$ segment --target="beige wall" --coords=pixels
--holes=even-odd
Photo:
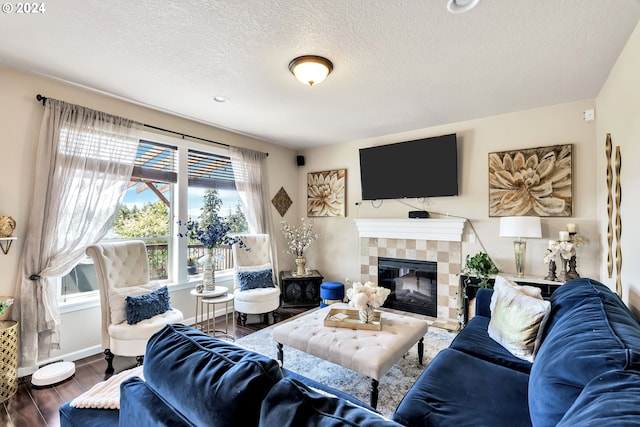
[[[42,106],[33,99],[37,93],[137,120],[149,124],[225,143],[269,152],[270,192],[272,197],[282,185],[295,203],[283,218],[273,208],[274,224],[283,219],[293,224],[306,215],[306,173],[341,168],[347,168],[347,218],[315,218],[316,226],[322,238],[307,251],[308,266],[321,270],[327,280],[359,279],[359,241],[353,219],[358,217],[405,218],[408,210],[419,209],[469,218],[475,228],[478,238],[502,271],[512,273],[514,269],[511,240],[498,237],[498,219],[488,217],[487,154],[491,152],[569,143],[574,143],[574,218],[543,219],[543,239],[528,241],[527,273],[539,277],[547,274],[543,259],[548,238],[555,238],[568,221],[578,223],[578,231],[591,241],[587,246],[580,249],[578,269],[582,275],[596,278],[615,288],[615,280],[606,278],[606,202],[604,164],[604,139],[607,132],[612,133],[614,145],[620,145],[623,157],[622,184],[624,194],[621,212],[625,231],[621,242],[625,259],[622,275],[625,299],[640,308],[639,266],[634,261],[640,242],[640,227],[632,220],[636,203],[634,199],[639,177],[631,162],[640,155],[640,90],[636,83],[640,70],[640,29],[637,27],[597,99],[583,101],[429,128],[409,132],[302,151],[306,159],[305,167],[295,167],[295,153],[287,149],[109,97],[94,92],[0,66],[0,145],[4,162],[0,172],[0,215],[11,215],[18,221],[17,240],[8,255],[0,254],[0,295],[12,295],[25,234],[33,182],[33,162]],[[414,199],[407,201],[412,208],[396,201],[386,201],[377,209],[369,202],[360,202],[359,148],[451,133],[458,133],[460,196],[452,198],[432,198],[425,207]],[[94,308],[63,314],[61,354],[71,354],[99,344],[99,311]],[[193,301],[186,290],[172,295],[172,302],[190,318],[193,314]],[[473,254],[482,249],[480,245],[469,241],[471,231],[467,229],[463,252]],[[583,110],[596,107],[596,123],[586,123],[582,117]],[[292,257],[280,254],[281,267],[293,268]],[[279,248],[283,247],[281,233],[275,233]]]
[[[584,276],[598,277],[599,273],[599,244],[597,221],[596,176],[594,172],[596,164],[595,124],[583,121],[583,110],[595,108],[595,99],[423,129],[410,132],[304,151],[306,165],[300,169],[298,200],[304,201],[306,194],[306,173],[341,168],[347,168],[347,218],[316,218],[315,223],[322,239],[308,251],[308,265],[318,269],[330,280],[359,279],[358,242],[354,218],[406,218],[408,210],[419,209],[468,218],[476,229],[478,238],[501,270],[507,273],[515,273],[512,239],[499,237],[499,219],[488,217],[488,153],[492,152],[570,143],[574,144],[574,218],[543,218],[543,239],[529,239],[527,246],[527,274],[543,278],[546,274],[546,266],[543,261],[549,238],[557,238],[559,230],[565,228],[567,222],[576,222],[579,232],[590,240],[590,244],[579,250],[578,271]],[[394,200],[384,201],[381,207],[376,208],[368,201],[356,206],[361,196],[358,148],[440,135],[455,132],[458,136],[460,196],[432,198],[425,207],[412,198],[406,201],[411,207]],[[478,243],[470,243],[468,228],[462,256],[482,250]],[[306,216],[306,207],[303,201],[299,206],[299,216]]]
[[[638,203],[637,196],[640,185],[640,174],[637,170],[637,162],[640,157],[640,86],[637,81],[640,74],[640,23],[633,33],[610,74],[597,99],[597,161],[598,207],[599,230],[601,238],[601,250],[599,254],[600,273],[602,278],[612,289],[616,288],[616,277],[615,266],[612,278],[608,278],[607,265],[607,199],[605,141],[607,132],[611,134],[613,147],[619,146],[621,154],[621,168],[620,179],[622,191],[621,208],[622,228],[623,232],[620,240],[623,260],[621,274],[623,293],[623,299],[629,303],[638,315],[640,311],[640,264],[637,257],[640,252],[640,224],[636,219]]]
[[[38,93],[61,100],[132,119],[147,124],[227,144],[255,149],[269,153],[268,161],[270,190],[272,197],[283,184],[289,194],[295,195],[298,172],[295,163],[295,151],[157,111],[70,85],[0,66],[0,141],[2,164],[0,171],[0,215],[10,215],[18,222],[14,235],[18,237],[8,255],[0,254],[0,295],[13,295],[15,287],[20,257],[26,233],[33,186],[33,167],[36,143],[44,107],[34,98]],[[61,332],[61,355],[76,353],[99,344],[100,325],[99,308],[91,308],[63,314]],[[185,317],[190,318],[194,313],[194,303],[187,289],[172,293],[172,304],[185,312]],[[280,217],[274,208],[270,207],[277,227]]]

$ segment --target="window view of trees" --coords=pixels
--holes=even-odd
[[[121,208],[117,213],[112,228],[105,237],[105,241],[136,239],[143,240],[146,244],[149,261],[150,280],[176,279],[178,273],[169,271],[171,241],[178,238],[177,220],[191,219],[207,225],[215,216],[232,219],[233,225],[231,234],[248,232],[248,225],[235,187],[234,176],[230,160],[224,154],[188,149],[188,162],[179,167],[188,169],[188,179],[178,183],[178,163],[176,159],[178,150],[185,150],[181,140],[175,144],[155,142],[151,140],[141,140],[132,177]],[[61,301],[98,289],[94,265],[89,257],[80,261],[70,273],[61,278],[59,286]],[[183,264],[190,275],[202,272],[198,260],[205,255],[201,242],[191,240],[187,242],[188,256]],[[219,258],[218,269],[228,269],[234,266],[230,247],[221,247],[216,249]],[[176,206],[172,205],[174,188],[187,189],[187,203]]]
[[[207,189],[202,197],[202,205],[199,216],[189,218],[198,222],[201,228],[205,228],[210,224],[215,223],[215,218],[221,217],[231,220],[232,226],[229,234],[248,232],[248,224],[239,202],[234,206],[224,206],[223,201],[217,189]],[[204,249],[201,243],[196,240],[190,239],[188,246],[188,270],[190,274],[194,274],[200,271],[197,260],[204,255]],[[214,249],[214,254],[218,256],[217,268],[222,269],[229,269],[233,267],[232,260],[231,248],[223,244],[221,247]],[[227,215],[223,215],[221,211],[224,207],[228,208]]]
[[[124,204],[118,212],[114,223],[113,230],[116,235],[121,238],[135,238],[145,236],[149,237],[158,236],[168,236],[170,232],[169,228],[170,222],[169,209],[162,200],[154,203],[148,202],[140,209],[136,204],[131,208]]]

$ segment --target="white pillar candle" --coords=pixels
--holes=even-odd
[[[568,241],[569,239],[569,232],[567,231],[560,231],[559,234],[559,240],[562,241]]]
[[[574,223],[568,223],[567,226],[567,231],[570,233],[576,233],[576,224]]]

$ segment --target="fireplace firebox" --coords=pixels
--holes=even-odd
[[[391,293],[385,302],[384,307],[436,317],[437,317],[437,262],[379,257],[378,262],[378,285],[390,289]]]

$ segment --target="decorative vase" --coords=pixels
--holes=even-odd
[[[374,308],[369,306],[366,307],[359,310],[359,318],[361,323],[372,323],[374,320]]]
[[[306,274],[305,266],[306,264],[306,258],[303,256],[297,256],[295,260],[295,261],[297,268],[296,272],[296,276],[305,276]]]
[[[204,291],[211,291],[215,290],[215,262],[213,254],[213,249],[207,247],[206,251],[206,255],[203,261],[203,270],[202,283],[204,287]]]

